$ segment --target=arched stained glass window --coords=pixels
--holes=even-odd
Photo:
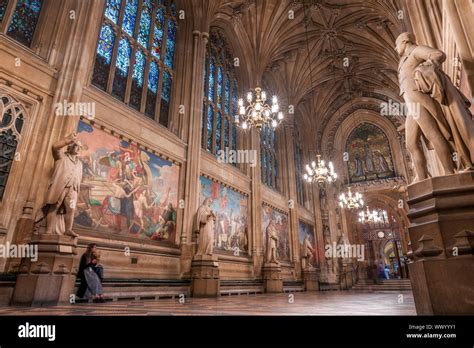
[[[211,32],[206,56],[204,90],[203,122],[202,147],[208,151],[215,154],[220,150],[237,150],[237,132],[233,117],[237,112],[237,85],[235,68],[231,52],[222,33],[214,28]]]
[[[43,4],[43,0],[16,0],[16,2],[12,17],[7,30],[7,35],[19,42],[27,46],[31,46],[36,28],[40,15]],[[3,19],[8,1],[4,0],[0,0],[0,21]]]
[[[261,182],[274,189],[278,189],[278,169],[277,150],[277,146],[275,130],[273,127],[264,126],[260,132],[261,142],[260,140],[261,148]]]
[[[104,14],[104,18],[99,36],[92,80],[92,84],[112,95],[142,113],[166,126],[168,125],[177,31],[176,20],[176,6],[172,1],[154,0],[107,0]]]
[[[3,112],[0,116],[0,202],[4,195],[9,175],[16,156],[17,147],[21,138],[21,132],[25,119],[24,110],[22,106],[11,98],[2,94],[0,97],[0,108]]]

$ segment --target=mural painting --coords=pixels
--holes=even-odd
[[[394,177],[394,173],[392,157],[388,140],[385,134],[377,127],[371,124],[365,123],[354,130],[349,137],[346,144],[346,151],[349,156],[348,166],[350,182],[353,183]]]
[[[247,217],[248,211],[248,197],[235,191],[228,187],[202,176],[200,178],[201,187],[200,192],[200,204],[208,197],[212,200],[211,208],[217,215],[215,226],[214,250],[223,252],[238,256],[242,253],[248,253],[248,221]]]
[[[277,252],[277,257],[279,261],[290,261],[290,246],[289,235],[288,216],[268,206],[262,206],[262,226],[264,251],[266,248],[267,234],[266,230],[270,221],[273,221],[279,238]]]
[[[83,143],[83,148],[80,154],[83,165],[83,177],[75,222],[76,226],[126,236],[176,244],[176,232],[179,170],[179,166],[174,164],[140,148],[81,121],[77,129],[78,138]]]
[[[307,235],[308,236],[309,236],[310,243],[313,249],[312,256],[309,261],[311,265],[315,266],[317,262],[317,256],[318,258],[317,251],[318,253],[317,248],[314,230],[314,227],[300,220],[299,223],[298,233],[301,253],[300,254],[300,255],[304,255],[304,241]]]

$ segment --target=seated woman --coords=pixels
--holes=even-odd
[[[77,276],[81,279],[81,283],[78,289],[77,296],[81,298],[92,298],[94,302],[104,302],[104,298],[102,292],[103,270],[103,266],[99,262],[100,257],[96,249],[96,244],[90,244],[81,258],[78,275]]]

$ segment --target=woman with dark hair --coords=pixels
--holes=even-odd
[[[97,246],[94,242],[88,245],[86,252],[82,255],[78,272],[77,277],[81,279],[81,282],[76,295],[81,298],[92,298],[94,302],[105,302],[102,292],[103,270],[103,266],[99,263],[100,259],[100,255],[97,251]]]

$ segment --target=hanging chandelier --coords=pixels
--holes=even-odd
[[[271,106],[266,103],[267,95],[265,91],[262,91],[260,87],[256,87],[255,90],[255,97],[251,91],[247,95],[247,106],[244,105],[244,101],[241,97],[238,102],[239,110],[239,115],[235,115],[235,123],[244,129],[255,128],[259,131],[261,130],[263,126],[269,126],[275,128],[281,123],[284,118],[283,114],[279,109],[278,98],[273,95]]]
[[[334,168],[332,162],[329,162],[328,166],[326,166],[325,161],[321,160],[321,156],[317,154],[317,162],[313,161],[311,165],[306,165],[306,172],[303,177],[309,183],[316,183],[320,184],[331,183],[335,181],[338,175],[334,172]]]
[[[388,216],[386,211],[381,209],[370,211],[369,207],[367,206],[365,211],[361,211],[359,214],[359,222],[363,223],[364,224],[385,224],[383,225],[389,224]]]
[[[350,210],[355,209],[353,208],[357,209],[363,207],[364,201],[363,203],[362,195],[358,192],[356,192],[354,196],[351,190],[351,187],[348,187],[348,191],[346,195],[346,193],[342,193],[339,197],[339,204],[341,208],[346,208]]]

